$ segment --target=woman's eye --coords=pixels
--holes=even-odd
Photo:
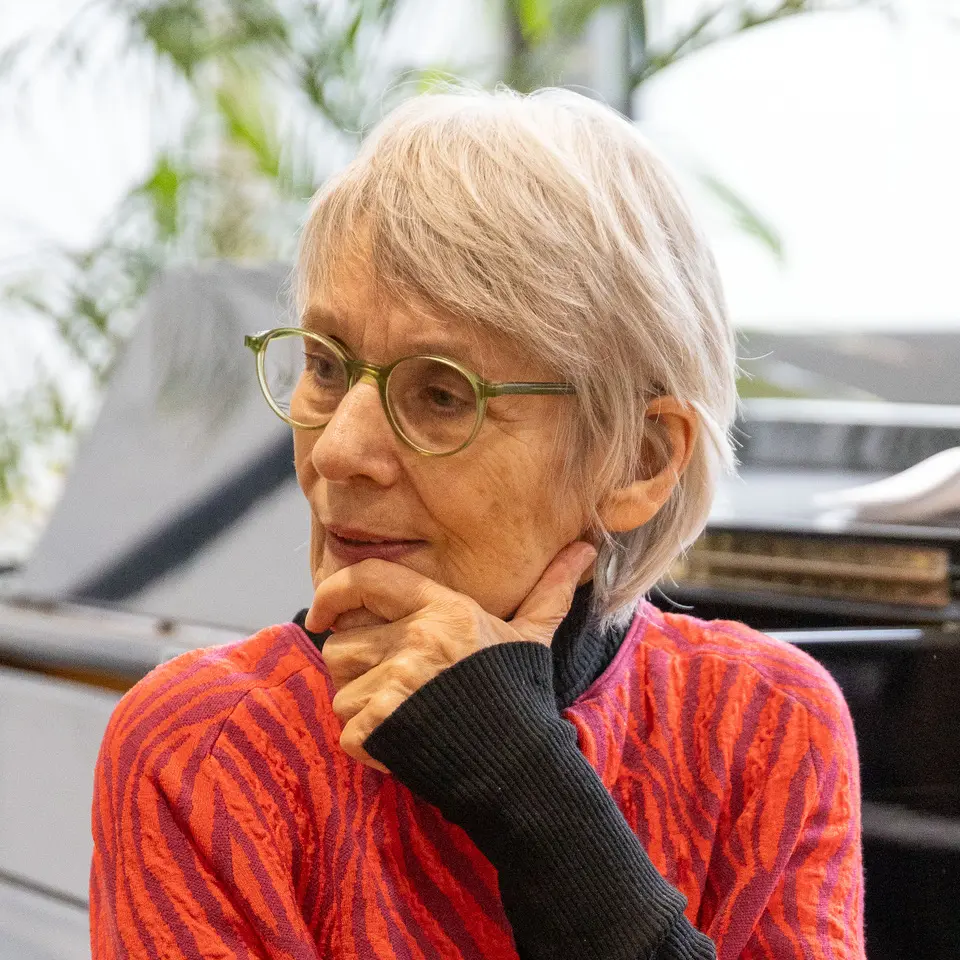
[[[322,383],[330,383],[340,379],[339,365],[333,358],[308,354],[306,357],[306,367],[313,377]]]
[[[431,386],[424,389],[424,399],[434,411],[443,415],[459,415],[468,411],[475,404],[472,396],[468,399],[458,395],[449,389],[439,386]]]

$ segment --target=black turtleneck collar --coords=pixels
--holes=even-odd
[[[558,709],[565,709],[581,696],[604,671],[618,650],[625,634],[623,627],[601,632],[596,616],[591,615],[592,582],[578,586],[570,609],[556,631],[551,648],[553,659],[554,687]],[[305,619],[309,609],[303,608],[293,620],[307,635],[320,651],[330,631],[318,634],[305,629]]]

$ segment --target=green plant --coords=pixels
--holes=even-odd
[[[35,388],[5,399],[0,414],[0,510],[22,497],[38,450],[46,450],[53,466],[64,459],[64,440],[76,427],[77,395],[103,385],[144,295],[158,273],[171,264],[206,258],[289,258],[302,208],[336,158],[316,145],[334,143],[347,152],[381,102],[378,90],[363,82],[400,0],[350,0],[334,5],[308,0],[90,0],[50,43],[30,37],[0,52],[0,83],[13,95],[8,102],[23,101],[32,81],[49,66],[66,67],[68,76],[111,74],[114,82],[154,83],[158,146],[149,171],[123,198],[88,249],[56,249],[38,266],[0,290],[0,306],[25,321],[52,328],[77,373],[70,388],[47,369],[39,369]],[[105,51],[103,37],[115,35],[119,24],[120,41]]]

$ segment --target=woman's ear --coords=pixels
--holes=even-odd
[[[658,442],[644,442],[648,448],[659,448],[663,455],[651,457],[651,475],[612,492],[599,506],[599,516],[605,528],[612,532],[625,532],[644,525],[657,513],[669,497],[691,457],[698,433],[698,419],[694,410],[671,397],[656,397],[648,406],[645,414],[648,431],[658,431]]]

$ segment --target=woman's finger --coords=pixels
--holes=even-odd
[[[306,617],[307,628],[315,633],[329,630],[342,613],[363,608],[386,621],[397,621],[423,608],[444,588],[420,574],[401,565],[378,559],[367,559],[339,570],[323,581],[317,588],[311,608]]]
[[[394,652],[403,640],[403,625],[385,622],[378,625],[359,627],[333,633],[325,640],[321,654],[335,687],[339,690],[363,675],[373,670]]]
[[[578,541],[564,548],[547,567],[540,579],[521,604],[510,625],[526,639],[546,643],[550,642],[557,628],[569,610],[580,578],[596,557],[597,551],[592,545],[583,541]]]
[[[406,700],[409,694],[400,686],[394,684],[388,663],[383,663],[344,687],[334,698],[333,709],[342,726],[340,744],[346,753],[363,763],[383,772],[390,772],[367,753],[363,746],[366,740],[380,724]]]
[[[385,773],[389,773],[388,769],[368,755],[363,745],[376,728],[404,702],[405,698],[401,692],[387,688],[377,692],[369,699],[364,707],[344,725],[339,744],[345,752],[359,761]]]
[[[368,671],[350,680],[339,689],[332,703],[332,710],[343,725],[364,708],[371,697],[377,694],[385,680],[385,672],[383,663],[373,667]]]
[[[382,691],[396,692],[405,700],[436,675],[437,671],[436,661],[424,652],[406,648],[401,646],[394,655],[385,658],[378,664],[341,687],[333,700],[333,711],[343,723],[362,710],[368,701]]]
[[[387,620],[363,608],[361,609],[348,611],[338,616],[330,628],[337,632],[364,627],[381,625],[390,622]]]

